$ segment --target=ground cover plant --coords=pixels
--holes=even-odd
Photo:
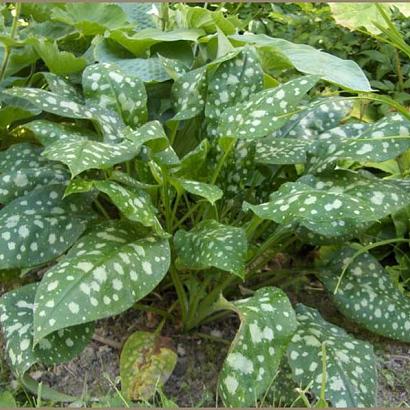
[[[378,96],[358,64],[308,46],[265,35],[243,32],[244,22],[231,14],[180,4],[30,4],[2,5],[2,47],[0,128],[2,133],[0,159],[0,267],[4,283],[13,283],[0,300],[0,316],[8,364],[18,380],[29,390],[39,391],[26,372],[37,363],[53,364],[71,360],[89,344],[97,320],[121,314],[138,303],[155,310],[155,304],[144,304],[148,294],[167,295],[168,306],[156,331],[131,334],[120,355],[121,396],[125,403],[149,401],[171,374],[178,360],[171,341],[160,334],[166,320],[173,321],[182,333],[235,313],[241,323],[220,371],[217,391],[224,407],[258,406],[272,388],[289,389],[287,404],[294,402],[294,389],[299,387],[299,399],[306,405],[345,407],[370,407],[376,405],[376,363],[372,345],[324,319],[318,310],[300,303],[292,304],[283,288],[286,282],[307,274],[321,282],[342,314],[368,331],[404,342],[410,342],[410,308],[408,296],[408,213],[410,202],[410,185],[407,180],[410,142],[410,115],[407,108],[391,98]],[[310,252],[314,258],[278,271],[264,269],[275,256]],[[387,115],[373,123],[359,114],[362,102],[380,101],[390,108]],[[42,394],[69,403],[69,396],[43,389]],[[276,73],[293,69],[287,82]]]

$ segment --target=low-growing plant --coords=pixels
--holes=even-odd
[[[178,317],[185,332],[234,311],[241,323],[220,371],[218,387],[224,406],[252,406],[263,400],[270,388],[281,382],[308,390],[320,405],[369,407],[375,404],[377,382],[375,358],[372,346],[322,318],[316,309],[300,304],[293,306],[281,285],[296,272],[261,271],[275,255],[305,246],[319,250],[316,265],[298,266],[296,271],[314,274],[321,281],[340,312],[371,332],[406,342],[410,341],[409,299],[370,250],[382,245],[408,243],[407,234],[380,242],[381,224],[397,219],[410,205],[410,186],[401,171],[387,179],[384,169],[410,148],[410,115],[403,108],[372,124],[355,117],[355,101],[372,98],[370,84],[357,64],[306,46],[263,35],[240,35],[238,20],[198,7],[106,4],[24,5],[16,6],[11,29],[2,37],[4,52],[0,117],[4,149],[0,154],[0,268],[12,275],[20,271],[28,283],[2,295],[0,309],[7,354],[13,373],[28,386],[33,386],[25,372],[36,363],[53,364],[69,360],[81,352],[90,340],[96,320],[120,314],[153,292],[168,296],[169,308],[163,318]],[[137,332],[130,337],[121,356],[122,393],[125,400],[147,400],[171,373],[177,359],[169,339],[160,336],[164,320],[153,333]],[[280,67],[294,67],[300,75],[282,85],[271,74]],[[339,86],[339,95],[325,96],[320,93],[326,82]],[[27,49],[33,53],[27,66],[16,55],[28,57]],[[276,280],[278,287],[266,286],[266,280]],[[249,297],[241,297],[240,286],[245,287]],[[22,26],[30,17],[38,21]]]

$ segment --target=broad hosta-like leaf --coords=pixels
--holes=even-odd
[[[174,101],[174,107],[176,114],[173,118],[173,120],[186,120],[194,117],[198,115],[203,111],[205,104],[206,80],[206,70],[203,66],[197,69],[181,75],[173,84],[172,92]]]
[[[247,241],[244,229],[221,224],[213,220],[205,220],[197,225],[190,231],[181,230],[177,231],[174,237],[174,242],[179,260],[183,266],[193,269],[205,269],[210,267],[214,267],[237,275],[243,278],[245,265],[244,262],[247,250]]]
[[[156,26],[153,16],[159,12],[158,10],[160,6],[158,3],[120,3],[118,4],[126,14],[127,18],[130,23],[136,23],[138,30],[149,28],[155,28]]]
[[[35,137],[38,142],[45,146],[50,145],[57,141],[75,139],[79,140],[86,139],[97,140],[97,135],[90,130],[81,128],[75,126],[44,120],[35,120],[24,124],[17,128],[16,132],[21,130],[28,131],[31,135]]]
[[[347,247],[335,252],[321,277],[333,300],[340,311],[350,319],[355,321],[367,329],[380,335],[410,343],[410,299],[401,293],[388,274],[375,257],[367,253],[360,254],[353,258],[357,250]],[[348,266],[343,275],[340,285],[335,295],[335,290],[340,276],[346,266]]]
[[[314,76],[305,76],[288,82],[273,89],[268,89],[252,95],[246,101],[224,111],[221,116],[219,124],[218,133],[220,136],[233,137],[251,140],[261,138],[266,136],[282,126],[295,112],[300,101],[304,98],[306,93],[316,84],[318,77]]]
[[[107,30],[111,30],[121,28],[125,28],[129,26],[126,14],[119,5],[114,4],[94,3],[96,4],[78,3],[66,3],[63,9],[57,8],[53,8],[51,16],[53,21],[59,21],[75,27],[85,35],[91,35],[102,34]]]
[[[89,207],[89,201],[85,197],[62,200],[64,185],[48,185],[48,186],[36,189],[25,196],[16,199],[0,210],[0,216],[0,269],[32,267],[49,261],[65,252],[78,238],[84,231],[93,214]]]
[[[232,58],[221,62],[211,74],[208,82],[207,99],[205,110],[205,115],[211,122],[209,133],[216,136],[216,124],[224,110],[241,102],[246,100],[253,94],[263,89],[263,72],[257,57],[255,51],[250,48],[245,48],[238,54],[232,56]]]
[[[343,3],[337,4],[331,3],[329,4],[333,16],[337,24],[348,28],[351,30],[355,30],[361,28],[366,28],[370,33],[377,34],[382,32],[373,24],[376,23],[384,27],[386,23],[382,15],[377,8],[376,3],[370,4],[365,4]],[[390,17],[390,8],[388,4],[380,4],[386,14]]]
[[[60,75],[65,75],[82,71],[86,67],[87,61],[84,57],[76,57],[73,53],[65,51],[60,51],[56,42],[45,38],[32,38],[30,41],[34,48],[51,72]]]
[[[135,188],[126,188],[113,181],[106,180],[104,181],[95,181],[73,180],[72,182],[65,192],[65,196],[77,192],[86,192],[90,190],[94,187],[109,196],[111,200],[128,219],[140,223],[145,226],[149,227],[153,227],[158,234],[165,234],[156,216],[157,212],[151,201],[150,197],[144,190]]]
[[[263,288],[257,290],[253,296],[249,298],[230,303],[226,302],[227,308],[236,312],[242,322],[230,348],[219,377],[219,389],[225,405],[231,407],[256,406],[257,402],[271,385],[276,375],[283,355],[286,351],[287,346],[297,327],[296,317],[288,298],[282,290],[275,288]]]
[[[178,42],[182,41],[195,42],[205,33],[199,29],[176,29],[172,31],[162,31],[158,29],[149,28],[140,31],[131,36],[121,31],[114,31],[110,33],[110,38],[117,42],[122,46],[138,57],[144,57],[152,45],[164,42]]]
[[[267,219],[283,225],[294,223],[298,223],[303,226],[316,233],[326,236],[338,235],[342,232],[350,231],[355,225],[365,222],[377,220],[370,208],[367,202],[354,196],[333,191],[323,191],[317,188],[311,187],[300,182],[283,184],[280,189],[270,195],[270,201],[266,203],[258,205],[252,205],[245,202],[243,206],[244,210],[251,210],[258,216],[263,219]]]
[[[128,141],[115,145],[83,139],[80,140],[76,139],[68,138],[57,142],[50,145],[44,150],[43,155],[51,160],[62,162],[68,166],[73,177],[86,170],[93,169],[105,169],[117,164],[135,158],[141,147]]]
[[[94,122],[103,132],[107,140],[115,142],[121,138],[119,130],[123,125],[121,119],[113,112],[109,112],[100,108],[85,106],[62,96],[58,94],[39,89],[31,88],[17,87],[5,90],[3,93],[29,101],[30,103],[44,111],[64,117],[76,119],[86,119]]]
[[[39,362],[47,364],[54,364],[70,360],[80,353],[88,343],[93,333],[93,326],[87,325],[77,326],[59,331],[50,335],[33,349],[33,312],[35,308],[34,300],[36,291],[38,287],[38,283],[33,283],[7,293],[0,298],[0,319],[6,344],[6,352],[12,368],[17,377],[21,377],[34,364]]]
[[[373,407],[376,403],[377,376],[376,369],[375,356],[371,345],[365,342],[357,340],[347,334],[344,330],[325,321],[315,309],[302,305],[297,305],[296,309],[299,326],[289,345],[287,352],[294,379],[304,387],[311,385],[311,389],[318,397],[321,391],[322,380],[323,376],[323,348],[326,353],[326,382],[325,397],[334,407]]]
[[[143,81],[136,77],[126,73],[111,64],[103,63],[89,66],[83,71],[82,82],[84,94],[87,100],[93,104],[100,106],[107,110],[114,111],[122,118],[125,124],[130,126],[135,127],[145,122],[147,118],[147,110],[146,105],[147,101],[147,97]]]
[[[257,35],[236,35],[229,37],[237,41],[254,44],[260,47],[267,47],[272,52],[286,59],[299,71],[303,73],[317,75],[326,80],[357,91],[372,91],[369,82],[358,64],[350,60],[344,60],[332,55],[318,50],[310,46],[302,44],[296,44],[283,39],[270,37],[263,34]]]
[[[177,362],[177,355],[171,347],[171,339],[153,333],[137,331],[128,338],[121,352],[120,363],[121,389],[126,399],[133,400],[149,400],[154,395],[158,388],[161,388],[173,371]]]
[[[153,237],[141,238],[138,232],[119,222],[115,222],[99,225],[84,237],[72,248],[64,259],[45,274],[38,289],[35,302],[39,305],[34,314],[35,344],[54,331],[67,327],[89,322],[121,313],[154,289],[167,273],[170,262],[170,252],[168,240]]]
[[[181,186],[185,190],[190,193],[204,198],[208,200],[212,205],[223,196],[223,192],[220,188],[215,185],[213,185],[201,182],[184,179],[174,179],[175,183]]]

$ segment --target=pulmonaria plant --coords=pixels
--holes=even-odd
[[[289,251],[290,243],[321,247],[321,269],[315,271],[341,313],[361,326],[380,335],[410,342],[410,303],[373,255],[367,241],[381,220],[388,220],[410,204],[410,185],[399,175],[388,179],[373,171],[410,149],[410,117],[396,112],[374,123],[364,122],[354,116],[354,102],[372,90],[357,64],[308,47],[264,36],[239,34],[233,22],[221,14],[196,7],[180,6],[172,14],[181,26],[167,31],[157,28],[145,5],[86,5],[97,12],[93,20],[82,13],[84,4],[67,4],[52,10],[49,30],[58,30],[58,41],[41,40],[29,26],[14,33],[12,54],[31,49],[31,73],[11,58],[3,72],[0,115],[4,150],[0,152],[0,270],[21,271],[29,284],[10,291],[1,297],[0,315],[10,366],[18,377],[27,381],[26,371],[36,362],[49,364],[70,360],[84,348],[92,335],[94,322],[126,311],[152,292],[176,296],[169,311],[179,317],[186,332],[229,311],[236,313],[241,323],[222,367],[219,382],[220,396],[226,406],[252,406],[261,401],[276,379],[291,375],[294,387],[301,386],[337,407],[373,407],[377,384],[373,347],[323,319],[317,310],[300,304],[293,307],[283,289],[261,286],[260,272],[276,253]],[[133,334],[121,359],[123,392],[127,399],[147,399],[172,371],[177,359],[169,343],[160,336],[158,332]],[[292,80],[280,83],[274,67],[296,68]],[[320,92],[327,81],[339,86],[344,96],[326,96]],[[254,283],[250,297],[241,300],[238,285]],[[73,44],[79,34],[86,44],[81,53]],[[33,272],[41,269],[43,273],[39,282]],[[206,21],[194,19],[205,12]],[[145,379],[138,385],[132,377]]]

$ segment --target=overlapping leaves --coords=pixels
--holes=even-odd
[[[332,254],[330,262],[324,269],[321,279],[329,291],[332,299],[340,311],[350,319],[355,321],[370,331],[388,337],[406,342],[410,341],[410,299],[402,293],[392,281],[389,275],[375,257],[368,253],[360,253],[356,256],[356,252],[353,248],[345,247]],[[340,277],[340,287],[338,285]]]

